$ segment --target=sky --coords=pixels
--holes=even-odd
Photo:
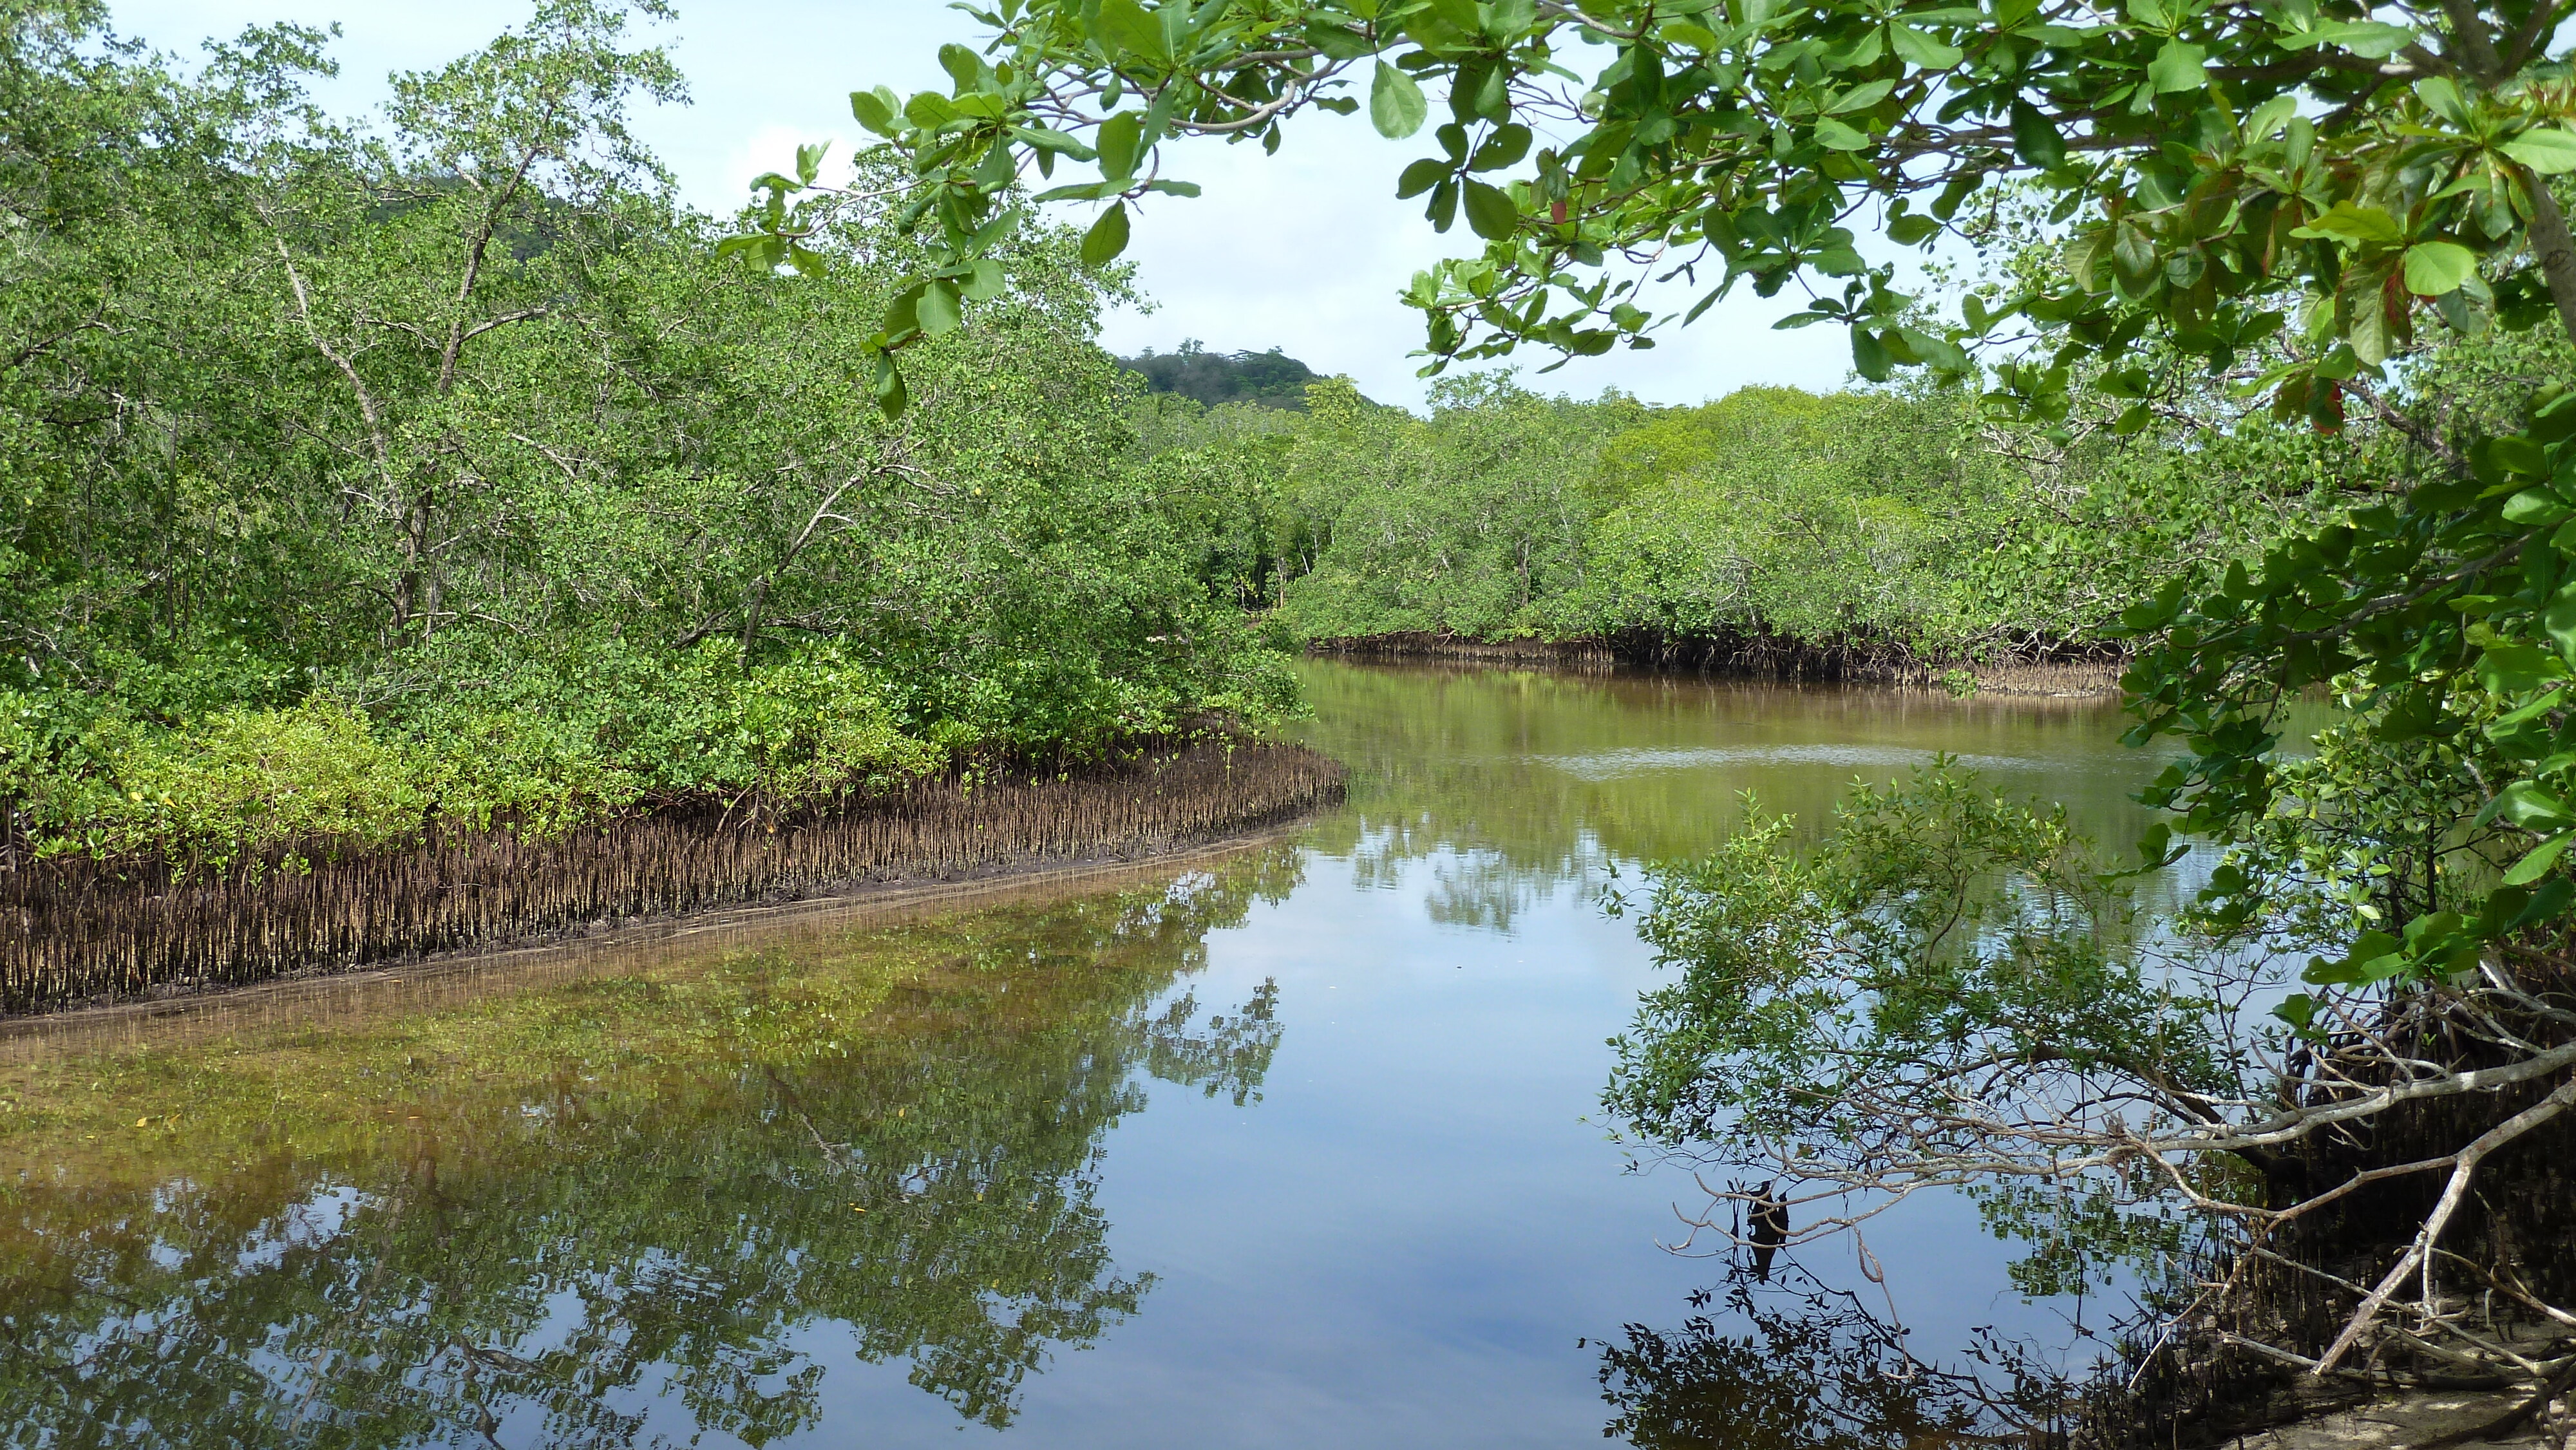
[[[1173,350],[1188,338],[1220,351],[1281,349],[1324,374],[1347,374],[1377,400],[1420,405],[1421,316],[1396,299],[1415,271],[1476,246],[1463,224],[1444,237],[1394,194],[1396,174],[1429,144],[1384,141],[1365,120],[1314,112],[1289,125],[1279,154],[1199,142],[1171,152],[1165,171],[1203,185],[1201,199],[1152,198],[1138,216],[1129,252],[1152,310],[1121,310],[1104,319],[1103,345],[1120,354]],[[668,48],[690,80],[692,104],[643,110],[635,126],[675,174],[689,203],[722,215],[744,200],[751,176],[790,166],[798,143],[829,139],[843,158],[860,133],[846,107],[849,90],[883,84],[903,93],[948,85],[934,58],[943,41],[976,42],[975,22],[934,0],[765,0],[757,5],[678,0],[677,20],[640,31]],[[201,40],[273,20],[342,25],[341,76],[319,92],[335,111],[354,115],[381,102],[389,72],[433,68],[481,44],[528,14],[525,0],[111,0],[117,30],[190,58]],[[1805,304],[1793,290],[1765,302],[1742,288],[1686,330],[1667,328],[1657,349],[1578,360],[1530,384],[1587,397],[1613,387],[1655,403],[1695,403],[1755,382],[1832,389],[1849,373],[1848,341],[1837,326],[1775,332],[1770,324]],[[1516,356],[1533,375],[1553,354]],[[1677,311],[1693,298],[1675,291],[1664,306]]]

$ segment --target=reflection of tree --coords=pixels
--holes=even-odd
[[[481,1006],[489,1014],[574,1015],[628,1055],[444,1082],[410,1101],[438,1131],[307,1158],[292,1143],[327,1139],[328,1124],[289,1117],[198,1150],[187,1175],[116,1186],[22,1179],[0,1201],[0,1402],[11,1407],[6,1444],[625,1445],[715,1429],[757,1445],[813,1423],[824,1366],[808,1358],[798,1331],[839,1321],[854,1330],[862,1359],[909,1361],[911,1380],[986,1425],[1008,1424],[1023,1380],[1059,1345],[1085,1345],[1136,1307],[1151,1278],[1117,1273],[1094,1198],[1101,1134],[1145,1102],[1139,1071],[1246,1102],[1255,1096],[1278,1041],[1274,988],[1213,1019],[1169,985],[1204,962],[1204,935],[1290,884],[1284,851],[1155,891],[971,916],[874,935],[843,960],[739,958],[688,984],[613,978]],[[907,965],[856,1014],[846,988],[889,949]]]
[[[1314,842],[1329,855],[1352,857],[1361,887],[1391,885],[1404,864],[1450,848],[1479,855],[1447,892],[1462,924],[1510,914],[1522,893],[1574,879],[1588,887],[1602,862],[1697,855],[1742,814],[1736,792],[1758,786],[1764,806],[1821,827],[1857,772],[1888,779],[1934,751],[2029,764],[2069,806],[2073,820],[2107,839],[2128,839],[2147,819],[2128,797],[2154,770],[2154,761],[2117,747],[2118,709],[2112,701],[1952,700],[1937,692],[1794,687],[1646,675],[1563,676],[1524,670],[1310,663],[1303,675],[1317,712],[1305,738],[1351,767],[1350,811],[1324,824]]]
[[[2026,1364],[2008,1360],[1992,1366],[2001,1390],[1975,1372],[1928,1367],[1905,1352],[1904,1332],[1869,1313],[1850,1295],[1825,1288],[1793,1270],[1777,1292],[1757,1290],[1740,1273],[1729,1284],[1719,1313],[1692,1315],[1674,1333],[1628,1324],[1621,1343],[1603,1345],[1599,1378],[1614,1413],[1604,1435],[1655,1450],[1860,1450],[1981,1442],[2019,1443],[2021,1437],[2002,1433],[2029,1422],[2025,1406],[2040,1394]],[[1707,1306],[1713,1295],[1693,1294],[1694,1306]]]

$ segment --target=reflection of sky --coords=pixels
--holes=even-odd
[[[1538,762],[1587,780],[1604,780],[1657,771],[1753,766],[1820,765],[1854,770],[1903,771],[1930,765],[1937,758],[1934,751],[1881,747],[1833,745],[1786,745],[1778,746],[1631,749],[1604,751],[1580,756],[1540,756]],[[2063,769],[2063,762],[1985,755],[1952,756],[1961,767],[1982,771],[2026,771]]]
[[[1492,869],[1491,853],[1448,849],[1373,862],[1361,856],[1311,858],[1299,891],[1209,939],[1209,968],[1190,985],[1204,1001],[1239,1001],[1275,978],[1285,1034],[1259,1104],[1241,1110],[1156,1083],[1151,1110],[1128,1117],[1107,1137],[1101,1198],[1119,1271],[1157,1277],[1137,1316],[1029,1380],[1013,1439],[1051,1446],[1559,1446],[1597,1442],[1606,1415],[1596,1377],[1600,1343],[1629,1323],[1677,1324],[1690,1290],[1719,1278],[1719,1266],[1667,1252],[1688,1233],[1674,1211],[1700,1201],[1690,1175],[1665,1167],[1637,1173],[1594,1116],[1618,1032],[1655,974],[1639,941],[1570,881],[1515,883],[1508,932],[1478,927],[1441,908],[1458,883]],[[1954,1351],[1978,1324],[2056,1335],[2057,1308],[2024,1306],[2004,1285],[2004,1254],[1962,1202],[1911,1203],[1869,1233],[1919,1351]],[[803,1347],[835,1368],[822,1423],[882,1444],[924,1443],[956,1422],[946,1407],[903,1384],[901,1365],[849,1371],[847,1340],[818,1329]],[[1846,1244],[1806,1251],[1818,1274],[1862,1287]]]

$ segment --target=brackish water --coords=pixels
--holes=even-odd
[[[1702,1193],[1670,1165],[1636,1172],[1595,1111],[1616,1033],[1655,974],[1629,926],[1603,916],[1599,891],[1646,860],[1703,850],[1740,814],[1739,791],[1814,821],[1854,776],[1885,780],[1946,751],[2122,842],[2143,820],[2127,799],[2155,765],[2120,746],[2109,705],[1603,677],[1311,665],[1311,741],[1352,765],[1349,805],[1269,845],[1170,865],[925,903],[793,910],[383,981],[254,994],[163,1018],[20,1029],[0,1046],[0,1443],[36,1445],[483,1445],[1568,1446],[1597,1443],[1615,1418],[1642,1444],[1844,1445],[1833,1395],[1842,1320],[1802,1313],[1793,1272],[1778,1276],[1772,1339],[1735,1344],[1722,1259],[1672,1253]],[[1903,1316],[1919,1354],[1954,1354],[1980,1325],[2060,1344],[2085,1306],[2010,1293],[2003,1246],[1958,1202],[1914,1202],[1871,1228],[1887,1289],[1863,1282],[1847,1249],[1814,1250],[1813,1275]],[[1861,1374],[1845,1398],[1903,1394]]]

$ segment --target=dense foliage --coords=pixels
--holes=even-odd
[[[1436,381],[1427,417],[1370,403],[1341,379],[1315,385],[1302,421],[1153,400],[1140,433],[1172,498],[1188,500],[1208,579],[1303,636],[1336,638],[1428,631],[1477,639],[1706,638],[1745,633],[1808,643],[1865,639],[1935,662],[2099,644],[2117,615],[2182,574],[2217,582],[2227,566],[2321,517],[2352,489],[2364,459],[2356,440],[2322,440],[2264,419],[2238,439],[2185,409],[2121,436],[2103,406],[2070,441],[1984,427],[1957,394],[1917,388],[1818,393],[1752,386],[1700,407],[1650,407],[1615,393],[1588,401],[1538,394],[1505,373],[1476,373]]]
[[[890,424],[868,390],[863,338],[913,253],[864,208],[803,247],[804,276],[717,254],[715,222],[683,210],[624,122],[630,101],[680,96],[682,79],[615,6],[547,0],[526,24],[446,68],[399,76],[381,118],[366,126],[320,114],[299,87],[327,67],[326,36],[286,25],[246,32],[193,73],[108,33],[93,3],[13,3],[0,34],[0,201],[10,216],[0,330],[0,850],[202,851],[306,834],[380,845],[418,831],[427,817],[541,830],[680,798],[815,802],[976,759],[1077,762],[1220,712],[1259,716],[1285,703],[1286,675],[1194,573],[1184,528],[1130,463],[1132,384],[1093,342],[1096,315],[1122,281],[1077,265],[1070,233],[1028,224],[993,239],[977,319],[916,362],[913,410]]]

